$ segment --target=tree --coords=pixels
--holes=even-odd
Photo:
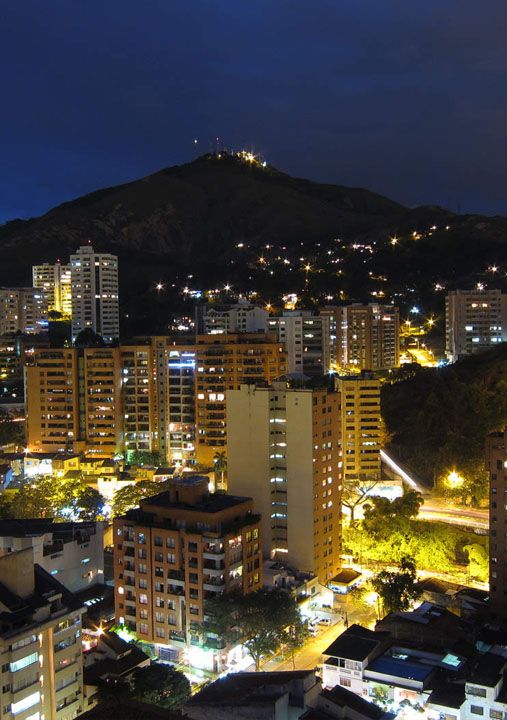
[[[161,465],[165,462],[164,456],[158,452],[134,450],[132,451],[127,451],[128,464],[140,466],[155,466],[157,467]]]
[[[399,570],[393,572],[386,570],[381,571],[372,581],[372,585],[374,589],[379,595],[382,605],[383,614],[385,615],[391,612],[402,611],[409,609],[411,602],[419,597],[422,592],[416,587],[417,581],[417,574],[415,562],[413,558],[405,556],[401,559]]]
[[[301,648],[309,637],[309,630],[306,622],[299,616],[289,625],[283,631],[281,644],[284,650],[289,656],[291,659],[293,671],[295,669],[295,654],[297,650]]]
[[[22,423],[14,422],[10,414],[2,408],[0,408],[0,446],[4,445],[8,445],[13,443],[17,445],[23,440]]]
[[[485,546],[474,543],[464,546],[463,550],[467,552],[469,560],[469,567],[470,575],[484,582],[487,582],[489,574],[489,554]]]
[[[76,512],[80,520],[90,520],[95,521],[103,518],[104,507],[105,501],[103,497],[95,488],[89,486],[83,488],[79,494],[75,499],[73,505]]]
[[[344,481],[342,493],[342,504],[349,509],[350,515],[350,524],[355,526],[355,512],[356,508],[365,503],[368,497],[379,481],[379,477],[375,475],[370,476],[366,475],[362,475],[355,479]]]
[[[186,702],[190,696],[190,683],[184,674],[170,665],[155,663],[137,670],[134,679],[133,697],[138,700],[165,708],[174,708]]]
[[[217,473],[221,474],[220,475],[220,486],[222,490],[224,487],[224,479],[225,473],[227,469],[227,457],[225,451],[216,451],[213,458],[214,466],[215,478],[215,482],[217,486],[216,479]]]
[[[363,526],[365,530],[375,536],[382,536],[386,533],[392,533],[394,529],[401,530],[405,528],[410,519],[417,517],[420,508],[423,503],[422,495],[418,492],[414,490],[406,490],[403,495],[391,501],[383,496],[371,498],[371,504],[364,504],[364,517]]]
[[[80,331],[75,339],[74,346],[79,348],[98,347],[105,347],[105,342],[102,336],[97,333],[90,328],[86,328]]]
[[[112,514],[114,517],[123,515],[129,510],[138,507],[142,498],[153,496],[162,491],[160,484],[152,481],[139,481],[137,483],[123,487],[116,492],[113,499],[112,508]]]

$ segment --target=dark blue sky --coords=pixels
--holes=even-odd
[[[464,211],[507,213],[507,0],[213,0],[0,0],[0,220],[38,214],[58,203],[100,187],[134,179],[162,167],[187,161],[195,155],[193,139],[198,137],[200,153],[207,151],[217,134],[226,146],[255,148],[282,170],[317,180],[365,186],[408,204],[436,203]]]

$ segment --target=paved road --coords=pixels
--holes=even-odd
[[[450,506],[442,502],[435,499],[427,499],[424,503],[420,510],[419,516],[425,520],[442,522],[485,531],[489,530],[489,518],[487,509],[460,508]]]

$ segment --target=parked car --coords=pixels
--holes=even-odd
[[[330,626],[331,624],[331,619],[327,617],[322,617],[324,618],[319,619],[318,624],[321,625]]]

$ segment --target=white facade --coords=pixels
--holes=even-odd
[[[29,548],[33,550],[34,562],[39,565],[71,592],[79,592],[94,584],[104,582],[103,528],[101,523],[80,523],[58,524],[54,532],[50,527],[46,530],[30,530],[23,520],[18,520],[20,531],[14,535],[7,532],[13,521],[0,521],[0,557]]]
[[[492,348],[501,343],[507,341],[507,294],[503,294],[500,290],[478,291],[455,290],[449,293],[446,298],[446,355],[450,362],[454,362],[461,357],[469,355]]]
[[[291,311],[277,317],[269,317],[267,325],[267,331],[276,333],[278,341],[285,344],[288,360],[288,373],[302,373],[306,375],[316,375],[328,373],[330,369],[330,318],[324,315],[316,316],[307,311]]]
[[[240,302],[237,304],[226,308],[220,307],[216,308],[212,306],[203,308],[198,330],[201,334],[222,334],[242,332],[265,332],[269,315],[267,311],[262,308],[252,305],[246,302]]]
[[[11,334],[19,331],[30,334],[43,332],[47,330],[47,302],[44,294],[40,289],[26,287],[24,288],[0,288],[0,335]]]
[[[72,286],[72,338],[73,342],[82,330],[89,328],[103,337],[107,344],[119,336],[118,262],[117,256],[105,253],[95,253],[91,246],[83,246],[70,258]]]

